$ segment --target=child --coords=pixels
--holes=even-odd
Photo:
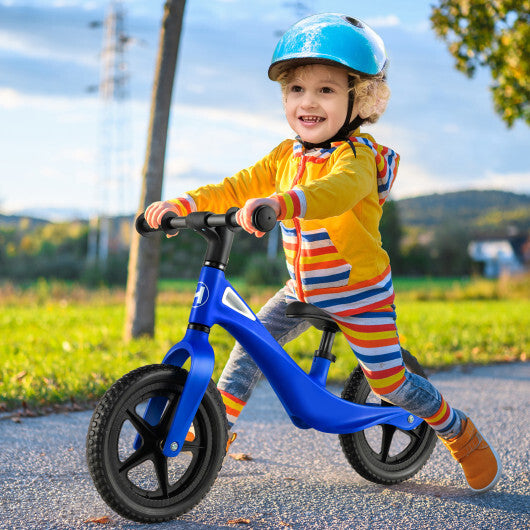
[[[462,466],[469,486],[477,492],[493,489],[501,474],[500,460],[469,419],[460,411],[451,407],[430,382],[407,371],[403,362],[395,320],[394,295],[388,256],[382,247],[379,229],[382,207],[395,178],[399,156],[389,148],[377,144],[372,137],[359,131],[360,124],[375,122],[384,111],[389,95],[386,79],[387,59],[382,39],[362,21],[338,14],[320,14],[302,20],[287,31],[277,45],[268,76],[281,84],[286,118],[297,137],[283,142],[259,162],[216,185],[208,185],[170,201],[152,203],[144,215],[151,226],[157,229],[165,212],[172,211],[180,215],[203,210],[221,213],[233,206],[241,207],[236,218],[246,231],[261,237],[250,221],[253,210],[263,204],[271,206],[280,218],[287,265],[291,279],[258,313],[260,319],[280,344],[284,344],[308,328],[307,324],[285,317],[286,303],[295,300],[309,302],[327,311],[339,325],[358,360],[373,391],[386,400],[426,420]],[[231,428],[249,397],[261,373],[255,363],[237,343],[218,383]]]

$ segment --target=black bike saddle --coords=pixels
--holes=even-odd
[[[288,318],[302,318],[306,320],[316,328],[322,331],[330,331],[335,333],[340,331],[339,327],[329,314],[317,307],[311,304],[297,301],[288,304],[285,313]]]

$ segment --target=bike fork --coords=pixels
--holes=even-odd
[[[170,427],[163,448],[163,454],[168,457],[177,456],[181,450],[187,433],[191,425],[213,374],[214,362],[214,352],[208,340],[208,332],[200,330],[188,328],[183,340],[173,346],[165,356],[163,363],[181,367],[187,359],[191,358],[190,369],[181,395],[176,408],[170,421]],[[147,406],[143,417],[151,426],[159,423],[167,401],[163,398],[151,398]],[[135,450],[141,446],[141,438],[137,435],[134,445]]]

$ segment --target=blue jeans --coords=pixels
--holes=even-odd
[[[426,418],[430,417],[438,411],[442,403],[442,397],[439,391],[427,380],[417,375],[411,373],[407,370],[405,374],[405,381],[400,387],[388,394],[380,396],[387,401],[398,406],[419,417]],[[256,364],[239,343],[236,343],[225,366],[218,383],[218,389],[228,393],[246,403],[261,375],[261,372]],[[282,346],[294,339],[309,328],[310,324],[305,320],[285,317],[285,311],[287,306],[286,297],[287,289],[285,286],[273,296],[256,314],[265,327],[278,342]],[[451,424],[437,434],[444,438],[451,438],[459,435],[461,428],[461,420],[465,418],[465,414],[453,408],[454,418]]]

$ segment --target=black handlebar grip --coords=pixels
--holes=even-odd
[[[178,227],[179,219],[181,225],[185,222],[185,218],[182,218],[173,212],[166,212],[163,216],[161,222],[161,229],[165,232],[167,236],[172,236],[177,234],[179,229]],[[185,224],[183,225],[185,228]]]
[[[273,208],[269,206],[265,205],[261,205],[254,210],[252,214],[252,225],[257,229],[262,232],[268,232],[272,230],[276,224],[277,218],[276,214]]]
[[[145,219],[145,217],[143,213],[136,218],[135,224],[135,228],[138,233],[143,236],[145,236],[150,233],[154,232],[159,231],[159,229],[155,229],[151,227],[150,226]]]

